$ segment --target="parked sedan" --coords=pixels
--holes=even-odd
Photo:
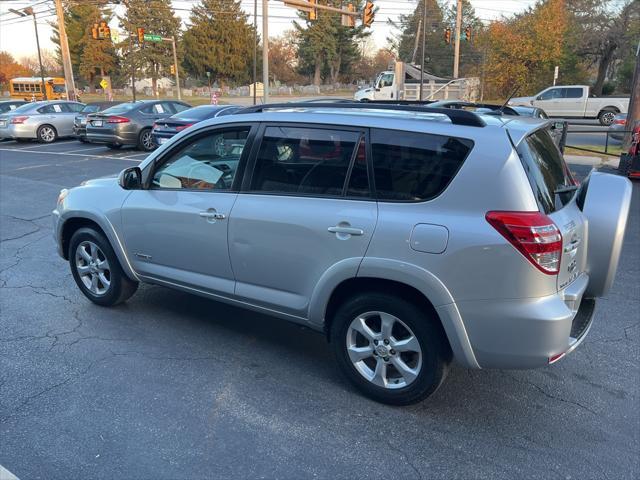
[[[152,133],[153,140],[156,145],[160,145],[181,131],[201,121],[208,119],[231,114],[242,108],[234,105],[201,105],[178,113],[170,117],[165,120],[154,123]]]
[[[86,135],[86,128],[87,116],[92,113],[97,113],[113,106],[121,104],[123,102],[111,101],[104,101],[100,102],[95,102],[87,103],[81,112],[75,116],[73,130],[74,135],[82,142],[87,142]]]
[[[19,141],[26,141],[30,139],[36,139],[44,144],[54,142],[57,138],[73,136],[74,116],[84,108],[84,104],[80,103],[60,100],[62,101],[43,101],[28,103],[18,107],[9,113],[0,115],[0,138],[7,138]]]
[[[0,101],[0,114],[2,114],[10,112],[14,110],[18,107],[28,103],[27,101],[21,100],[9,100],[5,101]]]
[[[550,117],[545,113],[543,109],[537,107],[521,106],[517,106],[511,105],[510,108],[514,111],[520,116],[526,116],[535,118],[546,119]]]
[[[610,138],[620,141],[624,140],[626,125],[627,121],[627,113],[620,113],[615,116],[612,124],[609,126],[608,131]]]
[[[124,145],[134,146],[143,151],[151,151],[157,146],[153,140],[151,133],[152,127],[154,123],[190,108],[191,106],[183,102],[167,100],[153,100],[123,103],[109,108],[101,112],[89,115],[87,119],[86,132],[87,140],[96,143],[105,143],[109,148],[116,149],[120,148]]]

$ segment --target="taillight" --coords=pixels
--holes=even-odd
[[[107,123],[127,123],[131,121],[128,118],[120,116],[111,116],[107,118]]]
[[[562,247],[562,234],[550,218],[539,212],[525,212],[491,211],[486,214],[486,220],[536,267],[545,274],[553,275],[558,274],[560,266]]]
[[[189,123],[191,124],[181,125],[176,127],[176,131],[181,131],[193,125],[193,123]]]
[[[626,119],[614,119],[614,121],[613,123],[617,125],[625,125],[626,123]]]
[[[17,116],[12,118],[10,123],[13,124],[21,124],[25,122],[29,117],[27,116]]]

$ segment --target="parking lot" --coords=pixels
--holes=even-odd
[[[616,282],[609,297],[598,302],[594,326],[579,349],[553,366],[531,371],[470,371],[453,366],[443,387],[425,402],[411,407],[396,408],[378,404],[359,395],[338,373],[323,336],[296,325],[162,287],[144,285],[128,303],[109,310],[89,303],[76,288],[67,264],[57,255],[52,237],[50,214],[60,189],[74,186],[88,179],[113,174],[142,160],[147,155],[131,149],[112,151],[105,147],[66,140],[51,144],[0,142],[0,464],[21,479],[83,479],[326,478],[460,479],[487,478],[631,479],[640,477],[640,325],[640,191],[635,184],[631,215]],[[587,166],[571,166],[580,177],[588,172]]]

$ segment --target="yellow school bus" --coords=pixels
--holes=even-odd
[[[10,80],[10,89],[11,97],[23,99],[28,101],[35,100],[44,100],[44,96],[42,90],[42,81],[41,77],[18,77]],[[53,100],[66,99],[67,96],[64,78],[58,77],[44,77],[44,81],[47,100]]]

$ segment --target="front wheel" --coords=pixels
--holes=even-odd
[[[331,339],[333,352],[342,371],[355,387],[369,397],[380,402],[395,405],[407,405],[421,401],[436,391],[446,376],[451,355],[449,347],[437,318],[431,318],[412,302],[385,293],[373,292],[359,295],[347,301],[338,309],[332,322]]]
[[[616,114],[616,112],[612,110],[603,110],[598,116],[599,123],[603,126],[610,126],[614,121]]]
[[[129,279],[123,271],[115,254],[107,239],[99,232],[90,228],[81,228],[74,233],[70,241],[69,254],[68,256],[72,274],[76,283],[84,295],[92,302],[102,306],[112,306],[124,302],[134,294],[139,284]]]

